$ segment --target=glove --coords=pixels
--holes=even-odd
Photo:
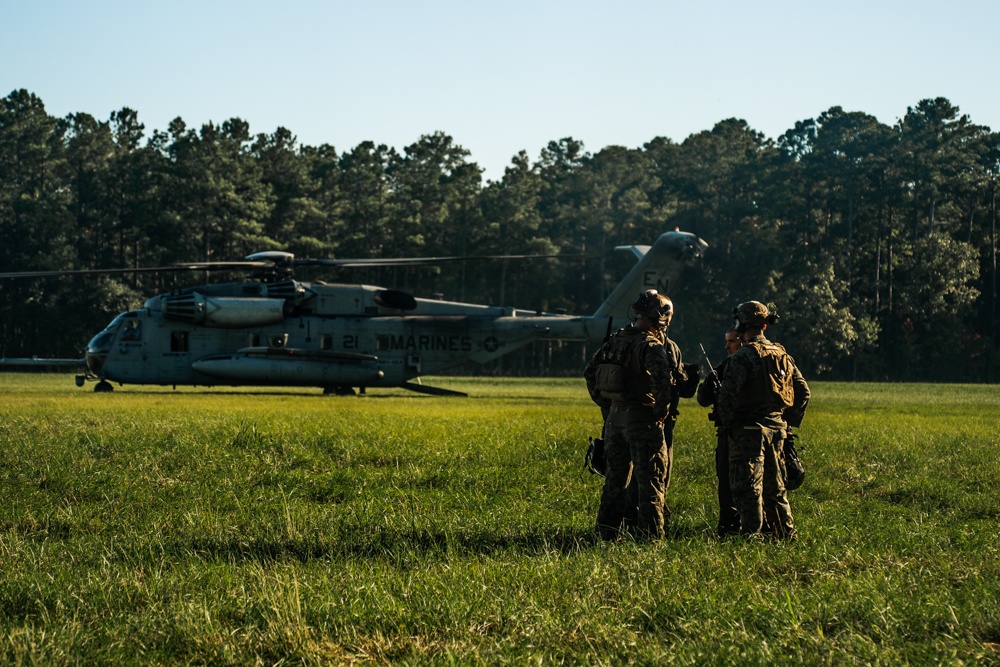
[[[693,397],[697,389],[700,373],[697,364],[683,364],[682,369],[687,378],[678,384],[678,394],[683,398],[688,398]]]

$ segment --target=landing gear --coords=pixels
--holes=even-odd
[[[109,393],[113,391],[113,387],[110,383],[105,380],[101,380],[95,385],[94,390],[95,393]]]
[[[341,386],[329,387],[324,387],[323,392],[324,395],[349,396],[355,395],[355,391],[352,387],[340,385]]]

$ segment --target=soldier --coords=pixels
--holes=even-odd
[[[715,452],[719,510],[719,517],[717,531],[720,537],[739,532],[740,526],[740,518],[733,499],[729,477],[729,442],[727,433],[720,423],[716,406],[724,377],[732,354],[741,348],[743,343],[739,333],[735,326],[725,331],[725,347],[727,356],[700,385],[697,391],[697,401],[702,407],[713,406],[713,410],[708,416],[716,423],[717,437],[717,446]]]
[[[678,346],[665,335],[674,311],[671,299],[647,289],[630,307],[634,315],[633,323],[611,335],[589,363],[584,374],[590,394],[606,416],[604,431],[606,473],[597,519],[597,532],[603,540],[615,540],[626,530],[633,531],[637,538],[661,538],[670,514],[665,502],[666,489],[669,485],[672,463],[672,434],[679,398],[693,396],[698,379],[696,367],[689,366],[693,379],[688,377]]]
[[[782,447],[788,423],[799,425],[809,399],[809,389],[803,377],[783,347],[766,339],[764,333],[768,325],[778,322],[778,316],[760,302],[750,301],[739,305],[733,312],[744,346],[730,357],[717,402],[718,417],[729,438],[730,483],[735,503],[740,516],[740,531],[744,534],[760,534],[765,523],[777,538],[794,539],[796,535],[782,473]]]

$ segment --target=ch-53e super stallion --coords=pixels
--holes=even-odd
[[[38,364],[80,365],[86,371],[76,378],[78,387],[95,379],[95,392],[111,392],[114,384],[319,387],[326,393],[353,393],[355,388],[399,387],[432,395],[458,393],[417,383],[420,376],[441,373],[469,361],[485,363],[539,340],[585,341],[602,339],[610,326],[624,326],[629,303],[646,288],[669,294],[683,268],[699,256],[708,245],[693,234],[676,231],[663,233],[652,246],[626,246],[639,260],[592,316],[578,316],[413,297],[405,292],[362,284],[328,284],[321,282],[300,282],[290,277],[290,268],[303,265],[369,266],[435,262],[435,258],[351,260],[300,260],[288,253],[261,252],[231,266],[275,269],[272,279],[199,285],[149,298],[141,309],[121,313],[88,343],[83,360],[37,360]],[[0,274],[0,278],[51,275],[59,272],[38,272],[31,274]],[[36,360],[2,361],[8,365],[26,365]]]

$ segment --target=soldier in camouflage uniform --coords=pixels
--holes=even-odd
[[[743,534],[759,534],[765,526],[778,538],[795,539],[796,533],[784,485],[782,447],[789,422],[799,425],[810,396],[808,385],[783,347],[766,339],[763,334],[768,325],[777,323],[777,315],[760,302],[750,301],[739,305],[733,312],[745,345],[731,356],[716,406],[718,417],[729,438],[730,482]]]
[[[672,301],[654,290],[647,290],[630,306],[635,315],[633,324],[612,334],[588,364],[584,374],[591,397],[601,408],[606,417],[604,436],[606,465],[605,478],[597,519],[597,532],[603,540],[615,540],[627,531],[642,539],[663,537],[670,513],[664,501],[672,466],[672,435],[679,397],[692,397],[698,380],[696,368],[689,366],[694,380],[688,378],[678,346],[665,335],[673,314]]]
[[[717,438],[717,446],[715,451],[717,482],[717,492],[719,504],[719,515],[717,530],[720,537],[739,532],[740,526],[740,517],[733,499],[729,477],[729,434],[721,425],[716,407],[722,382],[725,377],[731,355],[742,347],[742,338],[734,326],[725,332],[725,348],[728,355],[699,386],[697,392],[697,401],[702,407],[714,406],[709,416],[716,424]]]

